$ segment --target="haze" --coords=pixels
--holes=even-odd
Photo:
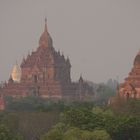
[[[100,82],[104,82],[110,78],[116,79],[118,75],[121,82],[127,76],[130,71],[132,67],[134,58],[140,48],[140,0],[0,0],[0,81],[8,80],[12,67],[16,62],[16,61],[20,64],[23,57],[28,55],[28,52],[30,52],[38,47],[38,41],[40,36],[44,29],[44,18],[47,17],[48,25],[48,29],[53,39],[53,43],[56,50],[63,52],[66,57],[69,55],[72,66],[71,74],[73,80],[78,80],[81,73],[84,79],[92,81],[96,83]]]

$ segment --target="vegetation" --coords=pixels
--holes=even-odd
[[[133,99],[127,101],[119,99],[116,103],[110,106],[101,106],[95,104],[91,102],[69,102],[45,100],[40,98],[34,97],[29,97],[18,100],[13,99],[8,97],[7,100],[7,108],[4,112],[0,112],[0,140],[60,140],[140,140],[140,117],[139,119],[140,113],[139,111],[140,107],[140,100]]]
[[[138,108],[135,108],[132,114],[130,115],[129,116],[127,112],[122,114],[122,113],[114,111],[109,107],[95,107],[95,106],[92,108],[80,106],[76,107],[72,106],[68,108],[61,114],[61,118],[59,123],[48,132],[41,137],[41,140],[92,140],[139,140],[140,138],[140,119],[138,115],[137,117],[137,111],[139,111],[140,106],[140,102],[138,101],[133,101],[133,103],[137,104]],[[131,100],[126,103],[127,104],[132,104]],[[129,113],[129,109],[127,107],[128,111]]]
[[[21,112],[17,111],[15,112],[1,112],[0,117],[0,126],[1,128],[1,124],[3,129],[3,125],[6,130],[9,130],[5,132],[8,133],[11,136],[16,136],[17,133],[18,135],[18,137],[23,136],[24,139],[27,140],[32,140],[30,139],[36,140],[38,138],[39,140],[40,135],[44,134],[46,132],[50,129],[52,125],[54,125],[58,122],[59,116],[59,112],[55,111],[45,112]],[[11,138],[6,139],[9,140],[11,140]],[[5,131],[5,129],[4,128],[4,133]],[[5,135],[8,136],[7,134]],[[15,138],[14,140],[16,140]]]
[[[64,102],[62,101],[56,101],[45,99],[35,96],[27,96],[29,97],[20,98],[22,99],[17,99],[15,100],[14,98],[10,97],[6,97],[5,99],[7,103],[6,110],[9,111],[22,111],[20,110],[25,111],[42,111],[40,112],[48,111],[59,110],[63,110],[64,108]]]
[[[99,104],[105,104],[103,105],[107,104],[110,97],[115,96],[116,92],[116,89],[110,87],[104,84],[99,84],[97,89],[96,92],[97,92],[96,97],[96,102],[99,106]]]
[[[10,131],[10,129],[5,125],[4,124],[0,124],[0,140],[23,140],[23,137],[19,134],[12,133],[12,131]]]
[[[123,114],[125,114],[129,116],[140,116],[140,100],[138,99],[131,99],[127,100],[118,98],[117,100],[116,98],[116,102],[109,107],[114,111],[114,112],[116,115]]]
[[[62,129],[60,129],[57,127],[54,128],[46,134],[47,135],[42,136],[41,140],[111,140],[111,138],[108,133],[104,130],[95,130],[91,132],[91,131],[82,130],[78,128],[74,127],[72,127],[68,129],[63,133]]]

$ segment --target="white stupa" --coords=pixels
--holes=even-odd
[[[17,63],[13,66],[13,68],[11,74],[13,81],[19,83],[20,82],[21,74],[21,70]]]

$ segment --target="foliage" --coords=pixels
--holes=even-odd
[[[63,134],[66,130],[67,126],[66,128],[65,124],[61,123],[59,123],[53,127],[49,132],[41,137],[41,140],[62,140],[63,136]]]
[[[69,129],[64,133],[63,140],[81,140],[82,131],[78,128],[71,128]]]
[[[92,135],[93,140],[111,140],[111,139],[110,135],[105,131],[107,130],[94,130],[91,135]]]
[[[42,140],[62,140],[62,134],[59,130],[55,129],[50,130],[46,135],[45,135],[40,139]]]
[[[110,133],[115,140],[123,140],[127,139],[132,140],[136,140],[140,139],[140,119],[138,117],[126,116],[120,116],[118,117],[117,117],[114,125],[114,127],[112,123],[107,129],[111,132]]]
[[[66,123],[67,123],[72,126],[83,128],[85,124],[88,124],[89,120],[90,119],[92,114],[90,112],[88,109],[83,108],[79,109],[81,108],[70,108],[69,110],[65,111],[62,115],[62,120]]]
[[[9,140],[13,139],[13,138],[9,130],[6,126],[2,125],[0,125],[0,140]]]
[[[11,97],[5,97],[5,99],[7,103],[6,108],[6,110],[11,111],[45,111],[60,110],[60,111],[64,109],[64,102],[62,101],[55,101],[42,98],[34,96],[30,96],[22,98],[18,99],[15,99]]]
[[[9,99],[9,106],[11,103],[11,107],[6,109],[13,112],[0,112],[0,125],[5,125],[4,133],[8,134],[5,136],[11,136],[11,140],[14,135],[14,140],[18,140],[22,139],[21,134],[23,135],[25,139],[30,140],[30,139],[37,140],[41,135],[41,140],[80,140],[111,140],[109,139],[116,140],[140,140],[140,120],[139,116],[140,100],[118,100],[115,105],[109,106],[95,106],[94,103],[80,102],[71,102],[66,103],[61,101],[56,102],[49,100],[45,100],[40,98],[38,99],[35,97],[28,97],[28,98],[17,100]],[[27,103],[27,107],[23,105]],[[61,112],[60,118],[59,120],[59,115]],[[22,111],[19,109],[23,109]]]
[[[14,135],[12,134],[8,128],[9,127],[4,126],[6,125],[1,124],[0,127],[0,140],[23,140],[22,136],[18,134]]]
[[[54,130],[54,128],[49,131],[48,133],[43,136],[42,136],[41,140],[111,140],[111,138],[109,134],[104,130],[93,130],[95,131],[82,130],[78,128],[74,127],[71,127],[69,128],[64,131],[63,132],[58,129],[55,128]]]
[[[96,101],[97,104],[106,104],[107,103],[109,98],[113,96],[115,96],[116,92],[117,91],[113,89],[104,84],[99,84],[98,89],[97,87]]]
[[[93,140],[99,140],[97,139],[102,140],[103,139],[108,140],[112,138],[114,140],[125,140],[127,139],[132,140],[136,140],[140,139],[140,118],[136,115],[128,115],[124,113],[124,114],[118,112],[118,114],[115,113],[108,108],[94,107],[91,109],[84,107],[80,107],[76,108],[72,106],[68,108],[61,114],[61,122],[67,126],[65,129],[61,130],[61,134],[65,134],[63,136],[61,135],[61,139],[67,140],[71,139],[72,140],[78,140],[76,139],[85,140]]]
[[[119,98],[118,99],[115,103],[110,106],[110,107],[116,115],[119,114],[125,114],[131,116],[129,115],[136,116],[140,116],[140,100],[138,99],[129,99],[127,100]]]
[[[18,114],[14,113],[10,112],[12,113],[5,113],[1,121],[1,123],[6,125],[12,132],[13,133],[17,133],[19,126],[19,118]]]
[[[93,131],[81,130],[78,128],[71,128],[67,130],[64,134],[63,140],[111,140],[111,138],[109,134],[104,130],[95,130]]]
[[[41,136],[44,133],[50,129],[52,125],[56,124],[57,121],[58,123],[59,116],[59,112],[55,111],[50,111],[52,112],[0,112],[0,125],[4,125],[9,131],[12,136],[14,136],[14,140],[18,140],[22,139],[22,135],[26,140],[31,140],[31,139],[35,140]]]

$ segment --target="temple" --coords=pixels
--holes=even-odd
[[[70,73],[71,69],[71,66],[69,58],[65,58],[64,55],[54,49],[52,39],[49,33],[48,32],[47,21],[45,18],[45,27],[43,32],[40,37],[38,46],[36,50],[36,51],[31,52],[26,58],[23,58],[22,62],[20,66],[20,67],[16,64],[13,69],[8,82],[5,83],[0,89],[0,94],[4,96],[11,96],[15,98],[17,98],[29,96],[39,96],[45,98],[59,99],[70,100],[93,100],[94,94],[93,88],[87,84],[88,83],[83,80],[82,76],[80,77],[78,82],[72,82]]]
[[[134,60],[133,67],[127,78],[126,77],[124,83],[121,83],[119,88],[118,93],[120,97],[128,99],[129,98],[136,98],[140,99],[140,51],[139,51]]]

